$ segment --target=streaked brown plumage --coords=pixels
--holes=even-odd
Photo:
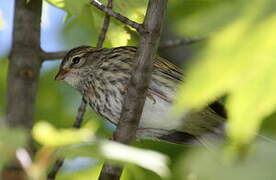
[[[62,80],[80,91],[90,105],[95,111],[115,125],[118,123],[122,105],[123,99],[125,95],[129,78],[133,67],[135,65],[134,58],[136,51],[136,47],[129,47],[129,46],[113,48],[95,48],[87,46],[81,46],[70,51],[64,58],[61,64],[59,72],[56,77],[57,80]],[[219,127],[222,127],[225,115],[220,104],[215,103],[199,112],[187,114],[181,119],[171,119],[169,112],[172,104],[176,95],[177,85],[182,81],[183,75],[179,68],[163,58],[157,56],[154,60],[154,69],[150,83],[144,108],[139,127],[137,133],[137,137],[156,139],[177,143],[188,143],[198,138],[207,134],[214,134],[218,132]]]

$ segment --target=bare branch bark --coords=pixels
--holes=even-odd
[[[206,38],[186,38],[188,39],[183,39],[169,40],[165,42],[159,46],[159,50],[170,48],[173,48],[179,46],[188,45],[192,44],[206,40]],[[41,58],[45,61],[54,60],[58,60],[64,57],[67,51],[53,52],[46,52],[42,51],[41,54]],[[103,38],[101,34],[101,39],[104,38],[105,40],[105,35]],[[96,45],[98,46],[96,47],[101,47],[102,45],[101,43],[101,46]],[[100,31],[103,32],[103,31],[104,30]]]
[[[186,39],[181,39],[171,40],[164,42],[161,46],[160,44],[159,49],[173,48],[179,46],[188,45],[202,41],[206,39],[207,38],[188,38]]]
[[[67,51],[51,52],[46,52],[42,50],[40,52],[40,56],[43,61],[48,60],[57,60],[61,59],[66,55]]]
[[[124,16],[119,13],[115,12],[111,9],[106,7],[101,3],[97,0],[92,0],[91,4],[98,8],[100,10],[104,12],[110,16],[111,16],[125,24],[126,24],[132,27],[138,31],[139,32],[143,32],[144,30],[143,26],[140,24],[136,22],[131,20]]]
[[[7,91],[8,95],[7,100],[7,123],[11,126],[23,126],[30,129],[33,125],[34,113],[35,99],[36,95],[40,69],[41,65],[41,60],[39,52],[40,48],[40,24],[42,1],[40,0],[33,0],[28,3],[24,0],[16,0],[15,5],[15,9],[14,24],[12,48],[10,56],[9,66],[8,73],[8,87]]]
[[[123,106],[123,108],[118,126],[118,127],[115,133],[115,140],[122,143],[130,143],[133,138],[135,137],[136,129],[138,126],[139,120],[142,113],[143,107],[145,100],[149,82],[150,81],[153,68],[152,63],[157,51],[158,46],[162,29],[163,20],[166,8],[167,0],[150,0],[148,6],[146,16],[143,25],[148,33],[141,34],[141,38],[137,52],[136,59],[137,64],[134,70],[128,86],[127,94]]]
[[[7,109],[6,124],[12,127],[23,127],[30,130],[32,128],[34,120],[35,104],[40,69],[42,60],[39,53],[40,47],[40,26],[41,18],[42,0],[32,0],[27,3],[26,0],[16,0],[15,4],[13,26],[13,33],[12,48],[9,60],[7,83]],[[8,166],[16,166],[10,168],[21,167],[15,161],[13,165],[9,164]],[[22,173],[23,170],[14,172],[15,174]],[[31,136],[30,139],[30,145],[29,149],[31,150]],[[0,178],[5,179],[9,177],[0,177]],[[25,178],[24,175],[23,177],[17,179]]]
[[[64,159],[60,159],[56,160],[51,170],[48,174],[47,176],[47,180],[55,180],[56,176],[58,172],[62,166],[64,162]]]
[[[144,20],[143,27],[146,30],[141,33],[141,37],[139,45],[137,52],[136,59],[137,64],[135,67],[128,85],[127,95],[124,101],[119,123],[116,130],[114,134],[114,140],[125,144],[129,144],[135,136],[139,123],[145,101],[146,95],[147,90],[153,68],[152,62],[157,50],[159,44],[160,36],[162,29],[163,20],[166,8],[167,0],[150,0],[148,6],[146,15]],[[105,165],[100,175],[99,179],[104,180],[114,180],[119,179],[122,171],[122,169],[118,167],[109,165]]]
[[[188,39],[183,39],[169,40],[165,42],[164,42],[159,46],[159,50],[170,48],[175,48],[173,47],[188,45],[192,44],[206,40],[206,38],[186,38]],[[62,58],[66,55],[67,51],[51,52],[49,52],[41,51],[40,55],[44,62],[45,61],[54,60],[58,60]],[[102,38],[103,39],[105,39],[105,35],[107,30],[108,26],[108,25],[102,27],[101,34],[100,34],[98,42],[97,47],[102,47],[102,44],[99,44],[99,42],[103,42]],[[107,17],[111,17],[108,15],[105,16],[104,24],[109,24],[109,21]],[[109,6],[108,8],[110,8]],[[105,33],[103,33],[104,31]],[[104,29],[105,28],[107,29]]]
[[[110,23],[110,16],[107,14],[105,14],[104,22],[101,30],[101,34],[99,36],[97,44],[97,48],[99,48],[103,46],[103,43],[105,39],[106,34]],[[113,0],[109,0],[107,6],[107,8],[112,9],[113,4]]]
[[[75,122],[74,121],[73,127],[78,129],[79,128],[80,128],[83,121],[83,117],[84,117],[86,111],[86,107],[87,103],[83,97],[79,106]]]

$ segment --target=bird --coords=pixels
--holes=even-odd
[[[187,113],[183,118],[174,119],[170,113],[174,102],[177,97],[177,90],[179,85],[184,82],[185,76],[181,69],[164,58],[156,55],[153,61],[153,69],[151,78],[147,92],[145,103],[138,128],[136,132],[137,139],[149,139],[179,144],[192,144],[197,142],[201,138],[208,135],[223,136],[224,132],[224,127],[227,116],[222,104],[216,101],[199,111]],[[102,117],[116,126],[119,121],[124,98],[126,94],[128,82],[131,76],[132,71],[136,63],[135,58],[137,47],[131,46],[124,46],[112,48],[99,48],[88,46],[81,46],[71,49],[64,57],[61,63],[57,74],[55,80],[63,81],[72,87],[78,90],[92,109]]]

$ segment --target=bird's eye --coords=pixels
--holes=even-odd
[[[78,64],[80,61],[80,57],[77,56],[72,59],[73,64]]]

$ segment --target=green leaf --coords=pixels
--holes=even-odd
[[[184,35],[195,36],[199,35],[202,36],[206,36],[214,32],[218,31],[222,27],[230,23],[234,19],[238,17],[243,10],[245,6],[240,6],[240,0],[231,0],[233,1],[224,0],[218,1],[210,0],[202,1],[196,0],[194,1],[188,1],[188,3],[182,5],[182,9],[184,7],[186,11],[186,17],[184,18],[179,15],[179,19],[174,24],[177,33]],[[208,14],[208,16],[205,15]]]
[[[20,148],[24,148],[27,143],[27,133],[25,130],[21,129],[16,129],[0,128],[0,155],[1,153],[0,160],[0,170],[6,162],[12,159],[15,155],[15,151]]]
[[[116,0],[114,4],[114,11],[118,12],[132,20],[138,22],[138,23],[142,23],[146,12],[147,4],[147,0]]]
[[[98,179],[98,177],[102,168],[102,164],[98,164],[92,167],[93,168],[85,169],[80,171],[74,172],[62,172],[62,171],[57,174],[57,180],[94,180]]]
[[[47,2],[57,7],[57,8],[61,8],[61,9],[65,7],[65,0],[44,0]]]
[[[244,157],[244,161],[239,161],[233,164],[229,163],[226,159],[224,159],[222,148],[207,148],[210,150],[203,149],[199,149],[196,151],[190,152],[187,157],[183,157],[177,167],[179,173],[181,177],[180,179],[184,179],[193,180],[193,179],[204,180],[243,180],[247,179],[254,180],[260,180],[262,179],[271,180],[276,178],[276,174],[274,168],[276,164],[275,151],[275,145],[267,142],[260,142],[255,145],[253,150],[248,153],[246,157]]]
[[[35,125],[32,132],[34,139],[43,145],[48,146],[64,146],[66,145],[79,143],[88,142],[92,140],[94,132],[96,128],[90,125],[90,127],[84,127],[80,129],[59,129],[59,130],[55,128],[50,124],[46,122],[39,122],[35,124]],[[91,126],[92,127],[94,128],[92,130]]]
[[[110,159],[133,163],[150,170],[154,172],[163,177],[165,177],[169,175],[169,170],[166,164],[167,164],[167,158],[163,155],[157,152],[152,151],[148,150],[144,150],[136,148],[130,146],[126,146],[118,143],[112,142],[105,142],[100,144],[100,150],[102,155]]]
[[[170,171],[167,166],[168,158],[164,155],[160,153],[154,151],[137,148],[110,141],[95,141],[91,144],[85,144],[78,146],[70,146],[63,149],[63,150],[59,151],[60,155],[65,155],[65,157],[70,158],[82,156],[91,157],[95,158],[96,157],[117,162],[130,163],[135,164],[149,170],[154,172],[162,177],[167,177],[170,175]]]
[[[85,6],[89,5],[90,0],[77,0],[79,1],[71,0],[45,0],[49,3],[59,8],[66,10],[67,12],[71,14],[76,14],[74,15],[81,13],[81,12]]]
[[[276,2],[272,0],[256,0],[252,1],[248,0],[209,0],[201,1],[203,0],[189,0],[185,1],[179,1],[175,3],[169,3],[169,10],[172,9],[173,11],[169,13],[169,18],[175,21],[169,21],[170,24],[172,24],[174,30],[179,34],[186,36],[199,36],[204,37],[212,35],[221,30],[226,26],[231,24],[236,19],[247,16],[249,18],[248,8],[251,8],[252,13],[255,13],[259,18],[263,18],[273,12],[275,9]],[[258,6],[258,10],[254,8]]]
[[[122,25],[117,25],[119,24],[112,23],[110,26],[110,30],[108,32],[107,38],[111,43],[111,47],[125,46],[127,45],[129,40],[130,40],[130,34],[126,31]]]
[[[225,94],[229,95],[226,102],[229,119],[228,134],[231,139],[232,145],[239,146],[246,144],[251,141],[257,132],[262,120],[276,109],[276,95],[275,97],[276,88],[275,72],[276,66],[276,38],[273,31],[276,27],[276,15],[275,11],[265,14],[262,12],[271,4],[270,0],[259,1],[255,0],[245,4],[246,9],[240,17],[230,22],[230,24],[226,25],[210,39],[206,48],[197,58],[195,63],[190,66],[187,78],[181,86],[174,111],[178,115],[182,113],[184,108],[185,110],[202,108],[215,99]],[[257,11],[255,7],[259,7]]]
[[[97,13],[95,13],[94,8],[89,6],[84,6],[82,11],[78,14],[72,14],[68,21],[67,22],[64,27],[64,31],[63,36],[64,36],[65,44],[69,46],[69,47],[73,47],[80,44],[91,44],[95,45],[97,40],[97,37],[100,31],[100,25],[103,19],[103,17],[99,17]]]
[[[99,10],[95,7],[89,4],[90,0],[83,0],[79,1],[71,0],[46,0],[55,6],[64,10],[67,12],[67,22],[65,29],[65,40],[67,45],[71,46],[75,46],[75,44],[90,44],[93,46],[95,46],[100,31],[102,27],[103,21],[105,14]],[[147,4],[147,0],[126,1],[122,0],[114,1],[114,11],[118,12],[131,19],[137,22],[142,23],[146,10]],[[111,46],[112,47],[128,45],[131,38],[130,33],[125,28],[126,25],[120,22],[113,18],[111,18],[110,26],[106,37],[105,46],[107,47]],[[104,4],[108,2],[105,0],[100,2]],[[134,44],[131,42],[132,46]],[[78,34],[78,36],[75,35]]]
[[[69,12],[72,14],[76,14],[75,15],[80,13],[83,9],[85,6],[89,6],[89,4],[90,0],[77,0],[79,1],[73,0],[65,0],[65,4],[64,8]]]
[[[4,96],[6,92],[7,78],[8,63],[8,59],[4,58],[5,59],[0,59],[0,65],[1,69],[0,74],[0,80],[1,84],[0,89],[0,93],[2,96],[2,100],[0,102],[0,125],[1,127],[3,122],[4,124],[4,117],[6,112],[4,107],[5,107],[6,100],[5,96]]]

